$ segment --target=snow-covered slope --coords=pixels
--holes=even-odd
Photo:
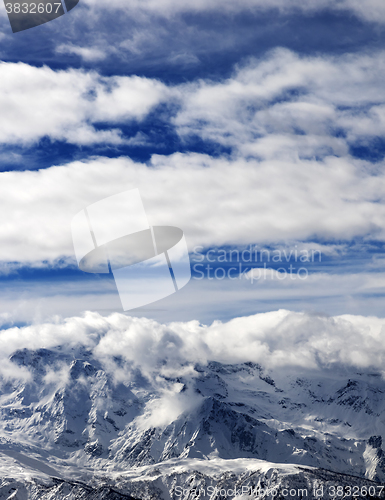
[[[195,363],[164,359],[150,368],[144,364],[128,362],[124,355],[102,356],[99,349],[105,337],[99,336],[92,347],[83,342],[17,350],[10,355],[8,369],[13,377],[3,375],[0,396],[0,451],[2,478],[0,498],[62,498],[66,490],[70,498],[124,498],[125,494],[137,498],[178,498],[174,490],[178,485],[187,491],[194,484],[215,486],[227,481],[230,486],[251,481],[283,487],[290,484],[312,488],[338,480],[340,484],[380,484],[385,481],[385,461],[382,442],[385,435],[385,383],[380,372],[335,365],[318,370],[292,367],[269,367],[250,361],[232,363],[204,360]]]
[[[351,473],[383,481],[385,469],[382,454],[382,437],[385,427],[384,397],[385,384],[379,376],[354,373],[355,379],[335,375],[315,379],[292,376],[277,380],[266,374],[261,366],[251,363],[228,365],[212,362],[205,366],[195,365],[195,372],[167,381],[177,395],[185,393],[191,404],[189,409],[178,414],[168,423],[161,414],[158,422],[157,413],[168,411],[162,407],[162,398],[168,398],[138,372],[134,373],[129,384],[114,381],[88,351],[65,355],[60,351],[41,349],[33,352],[25,349],[16,352],[11,358],[13,363],[28,368],[33,377],[24,383],[4,383],[1,392],[1,449],[23,452],[29,456],[55,457],[52,463],[69,464],[95,469],[125,468],[157,463],[174,458],[256,458],[278,463],[293,463],[329,469],[338,472]],[[65,372],[65,381],[50,380],[50,374]]]

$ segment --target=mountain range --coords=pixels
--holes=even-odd
[[[10,357],[10,362],[24,377],[17,379],[2,377],[0,403],[0,442],[1,476],[0,499],[55,498],[142,499],[213,498],[232,497],[254,493],[254,498],[280,498],[286,487],[298,491],[296,498],[322,491],[322,498],[333,498],[330,488],[340,486],[372,489],[372,498],[383,498],[382,486],[385,482],[385,461],[383,442],[385,424],[384,401],[385,383],[380,372],[349,370],[344,367],[314,372],[308,369],[268,369],[254,362],[222,363],[215,361],[181,365],[177,372],[165,370],[165,361],[156,368],[152,377],[138,366],[128,365],[123,357],[117,356],[108,361],[95,356],[95,351],[83,345],[70,346],[60,345],[53,348],[18,349]]]

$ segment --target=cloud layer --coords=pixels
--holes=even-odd
[[[0,119],[0,144],[33,144],[45,137],[78,145],[103,144],[129,144],[130,137],[124,135],[121,128],[134,122],[139,124],[161,104],[165,105],[157,117],[168,128],[172,127],[187,143],[198,136],[206,142],[219,144],[244,157],[271,158],[318,158],[330,155],[347,156],[351,145],[359,143],[370,147],[370,141],[385,134],[385,93],[383,85],[385,66],[383,52],[329,57],[303,57],[285,49],[276,49],[260,60],[253,59],[235,71],[232,77],[221,81],[200,80],[194,83],[168,86],[156,80],[137,76],[125,77],[103,77],[94,72],[75,70],[54,71],[47,67],[38,68],[21,63],[0,63],[0,89],[2,112]],[[104,57],[101,52],[62,45],[61,51],[84,52],[84,57],[95,58]]]
[[[205,140],[212,141],[236,150],[243,156],[255,156],[261,158],[312,158],[330,155],[345,156],[349,154],[349,146],[360,141],[367,144],[371,137],[383,136],[385,132],[385,94],[382,83],[385,70],[383,53],[371,55],[347,55],[336,57],[301,57],[285,49],[276,49],[268,57],[261,60],[252,60],[246,65],[237,70],[231,78],[222,82],[201,82],[184,87],[181,109],[173,120],[181,136],[198,135]]]
[[[112,359],[121,356],[131,368],[139,368],[143,374],[152,380],[158,373],[167,378],[192,372],[192,365],[197,363],[204,364],[208,361],[227,363],[256,362],[268,369],[285,369],[319,370],[338,369],[383,371],[385,352],[383,341],[385,320],[373,317],[347,316],[330,317],[309,315],[281,310],[232,320],[227,323],[216,321],[209,327],[196,322],[161,324],[149,319],[128,317],[117,313],[105,318],[96,313],[86,313],[84,317],[74,317],[58,322],[4,330],[0,332],[2,366],[14,351],[21,348],[36,349],[43,347],[48,349],[60,346],[66,351],[76,346],[85,346],[109,369],[123,376]],[[2,371],[4,376],[10,373]]]
[[[168,224],[183,228],[191,251],[196,245],[209,246],[256,244],[265,245],[311,241],[331,246],[357,239],[367,244],[385,241],[385,178],[381,156],[375,153],[375,141],[384,139],[385,129],[384,52],[324,56],[303,56],[280,47],[260,58],[251,58],[235,67],[231,75],[220,79],[197,79],[188,83],[174,84],[137,76],[104,76],[94,71],[69,69],[60,71],[21,63],[0,63],[0,141],[7,157],[10,147],[34,146],[44,139],[55,149],[58,140],[76,146],[101,146],[115,148],[136,146],[143,143],[151,151],[151,136],[146,134],[153,123],[173,137],[176,150],[197,150],[196,143],[217,152],[216,156],[192,152],[153,156],[146,165],[125,157],[116,158],[94,157],[38,171],[0,172],[0,260],[5,273],[19,268],[20,263],[41,268],[47,261],[55,267],[74,263],[70,226],[72,217],[84,207],[105,197],[139,187],[151,225]],[[360,274],[355,268],[350,275],[336,278],[325,274],[314,276],[303,284],[279,284],[292,298],[322,290],[329,299],[337,289],[339,298],[353,288],[358,294],[383,289],[383,275]],[[108,59],[107,53],[95,48],[78,47],[66,42],[58,47],[58,53],[73,53],[91,61]],[[255,295],[230,291],[225,281],[220,288],[222,304],[236,296],[247,299]],[[272,300],[278,297],[277,285],[265,282],[262,286]],[[153,11],[159,5],[149,2],[141,10]],[[175,4],[168,2],[165,13],[171,12]],[[218,8],[218,3],[212,2],[206,8]],[[95,299],[90,292],[87,305]],[[358,159],[357,146],[364,152]],[[70,286],[66,298],[75,292]],[[73,295],[68,302],[72,313]]]
[[[362,18],[369,21],[380,22],[385,20],[385,8],[382,0],[369,0],[364,4],[358,0],[344,0],[337,2],[330,0],[271,0],[267,2],[264,0],[243,0],[238,2],[234,2],[230,0],[187,0],[183,3],[176,0],[164,0],[160,1],[152,0],[143,1],[139,0],[132,1],[129,5],[121,0],[113,0],[109,3],[108,8],[118,8],[126,10],[132,10],[138,13],[156,13],[163,16],[171,16],[183,12],[199,12],[216,11],[220,9],[222,11],[235,12],[251,10],[258,11],[277,9],[285,13],[301,10],[307,12],[311,12],[328,9],[339,11],[349,11]],[[87,4],[93,7],[106,8],[103,4],[99,4],[93,0],[86,0]]]
[[[372,139],[385,134],[385,95],[383,80],[385,69],[383,53],[334,57],[301,57],[287,50],[277,49],[264,59],[252,60],[235,71],[232,77],[218,82],[206,80],[174,86],[143,77],[102,77],[96,73],[77,70],[55,71],[46,67],[37,68],[21,63],[1,63],[0,68],[0,104],[3,110],[0,120],[0,142],[7,144],[30,144],[47,137],[80,145],[97,143],[132,144],[148,140],[140,132],[129,138],[119,127],[143,120],[159,105],[163,105],[159,118],[166,128],[172,126],[186,144],[200,137],[205,142],[229,148],[231,154],[216,158],[195,153],[154,156],[147,166],[125,158],[97,158],[39,171],[9,172],[0,173],[1,246],[0,261],[30,262],[73,257],[70,229],[71,218],[82,208],[107,196],[136,187],[140,189],[151,224],[173,224],[184,229],[190,246],[259,243],[274,243],[290,240],[345,240],[360,238],[385,241],[385,177],[381,170],[382,162],[374,163],[353,158],[348,149],[354,144],[362,144],[370,151]]]
[[[183,228],[191,251],[195,245],[211,245],[261,243],[275,243],[287,240],[325,239],[329,241],[359,237],[385,241],[385,175],[380,173],[373,175],[367,162],[327,157],[324,161],[270,161],[215,159],[205,155],[193,154],[176,154],[169,157],[155,156],[150,165],[138,164],[126,158],[114,159],[101,158],[38,171],[4,172],[0,174],[0,236],[2,243],[0,250],[0,260],[30,262],[74,256],[70,228],[72,217],[86,206],[103,198],[130,189],[139,187],[151,225],[168,224]]]

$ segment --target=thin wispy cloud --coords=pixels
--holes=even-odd
[[[330,0],[271,0],[267,2],[263,0],[243,0],[238,2],[234,2],[230,0],[190,0],[183,2],[179,2],[176,0],[164,0],[160,1],[152,0],[148,0],[144,1],[138,0],[132,2],[128,5],[121,0],[114,0],[109,3],[109,8],[112,8],[143,13],[154,13],[166,17],[185,12],[203,12],[216,11],[220,9],[228,12],[251,11],[249,10],[260,11],[277,9],[281,13],[295,12],[299,10],[306,12],[310,12],[321,11],[327,9],[343,12],[350,12],[369,21],[382,22],[385,20],[385,8],[382,0],[369,0],[364,4],[358,0],[344,0],[337,2]],[[107,9],[103,4],[99,4],[93,0],[86,0],[87,5],[101,9]]]
[[[77,46],[70,44],[62,44],[55,49],[58,54],[74,54],[86,61],[90,61],[90,62],[102,60],[107,57],[108,53],[100,48],[94,47],[85,47]]]

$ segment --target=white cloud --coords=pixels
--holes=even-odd
[[[311,239],[347,240],[357,237],[385,240],[385,173],[372,173],[366,162],[327,157],[324,161],[255,161],[214,159],[204,155],[194,154],[176,154],[168,157],[155,156],[149,166],[136,163],[126,158],[113,159],[101,158],[38,171],[8,172],[0,173],[0,236],[2,243],[0,250],[0,260],[30,262],[74,255],[70,227],[72,217],[83,208],[105,197],[130,189],[139,187],[151,225],[168,224],[183,228],[191,251],[197,245],[247,244],[252,243],[259,244]]]
[[[96,131],[92,124],[103,120],[116,128],[119,123],[132,119],[141,120],[159,101],[179,104],[174,121],[180,133],[187,138],[195,133],[207,139],[232,147],[235,152],[230,158],[215,158],[200,154],[176,154],[169,156],[154,156],[147,166],[127,159],[94,158],[44,170],[0,173],[0,262],[0,274],[14,274],[21,263],[42,267],[44,259],[56,268],[74,257],[69,224],[73,216],[87,205],[113,194],[137,187],[141,192],[150,223],[176,225],[184,230],[191,251],[195,245],[209,246],[253,244],[265,245],[308,240],[324,242],[323,252],[334,252],[339,242],[356,238],[385,241],[385,176],[381,170],[383,162],[376,165],[347,156],[348,142],[380,131],[385,93],[383,87],[384,66],[382,53],[331,58],[298,56],[285,50],[277,50],[261,61],[252,60],[227,80],[218,82],[203,81],[169,88],[157,81],[136,77],[101,77],[95,73],[70,70],[61,72],[19,64],[0,65],[1,85],[13,99],[4,103],[4,114],[0,118],[0,136],[5,141],[33,141],[44,135],[78,143],[88,143],[101,140],[144,144],[148,138],[140,132],[130,139],[123,138],[117,128]],[[296,300],[296,308],[310,310],[312,297],[317,298],[317,308],[329,311],[357,310],[357,304],[377,313],[381,310],[380,299],[362,299],[366,293],[383,293],[383,277],[357,273],[357,267],[350,275],[339,277],[319,275],[303,283],[273,280],[257,284],[253,290],[223,282],[210,287],[202,284],[194,289],[195,296],[178,294],[176,304],[196,304],[191,317],[223,317],[225,308],[232,313],[255,311],[250,302],[258,303],[258,309],[275,307],[279,299],[289,308],[291,300]],[[80,290],[74,284],[62,289],[34,283],[35,288],[3,292],[1,313],[12,313],[4,321],[46,318],[54,310],[67,316],[85,308],[121,310],[119,302],[110,289],[95,295],[94,290],[82,288],[82,302],[74,294]],[[333,127],[340,127],[347,135],[333,136]],[[33,90],[25,101],[27,83]],[[364,126],[355,117],[358,112]]]
[[[70,44],[61,44],[56,48],[56,52],[60,54],[74,54],[79,56],[85,61],[91,61],[89,62],[104,60],[107,56],[107,52],[96,47],[83,47],[77,46]]]
[[[382,371],[385,353],[382,341],[385,319],[345,316],[331,318],[281,310],[281,311],[234,319],[227,323],[215,322],[210,327],[200,326],[197,322],[183,323],[172,323],[164,327],[139,320],[134,323],[128,317],[125,321],[127,326],[126,335],[119,335],[119,331],[112,331],[101,339],[95,352],[111,355],[120,353],[132,362],[137,360],[149,370],[153,367],[158,367],[164,359],[171,366],[187,361],[194,362],[203,362],[209,360],[231,363],[253,361],[269,367],[290,366],[301,366],[309,368],[316,368],[338,364],[353,367],[374,367]],[[146,342],[147,349],[143,351],[137,348],[138,337],[142,346]]]
[[[144,374],[165,391],[165,408],[158,408],[164,413],[174,401],[180,400],[180,384],[168,386],[157,375],[167,377],[181,375],[188,377],[194,376],[191,364],[212,361],[231,363],[256,362],[268,368],[301,368],[315,370],[338,366],[350,369],[376,369],[383,372],[385,349],[382,339],[385,328],[385,319],[347,315],[334,317],[319,316],[282,310],[234,319],[226,323],[216,321],[210,326],[200,325],[197,321],[162,324],[143,318],[134,318],[115,313],[105,319],[96,313],[88,313],[83,317],[74,317],[54,324],[50,323],[3,330],[0,336],[0,353],[3,361],[15,350],[22,347],[30,349],[62,347],[62,352],[83,345],[92,350],[95,357],[101,360],[109,370],[115,369],[111,359],[115,356],[121,357],[132,367],[139,367]]]
[[[178,132],[186,138],[194,134],[211,141],[233,148],[243,156],[255,156],[263,158],[277,158],[320,157],[331,155],[346,156],[351,143],[363,138],[385,134],[385,118],[384,109],[385,93],[382,83],[385,72],[384,56],[382,52],[370,56],[363,54],[332,57],[301,57],[286,49],[276,49],[262,60],[250,60],[247,65],[237,70],[231,78],[221,82],[202,81],[180,87],[182,107],[174,119]]]
[[[47,67],[35,67],[22,63],[4,63],[0,64],[0,104],[2,111],[0,118],[0,143],[15,144],[31,144],[46,136],[54,140],[59,140],[81,145],[101,142],[106,143],[119,144],[125,141],[118,129],[97,130],[93,125],[98,122],[106,122],[110,125],[120,121],[141,120],[155,106],[165,99],[168,92],[166,86],[155,80],[137,77],[102,77],[94,72],[86,72],[79,70],[55,71]]]
[[[352,143],[385,134],[385,93],[383,85],[385,67],[383,51],[370,55],[361,54],[330,57],[301,57],[286,49],[277,49],[261,60],[251,60],[244,66],[237,69],[231,78],[220,82],[202,81],[174,86],[168,86],[156,80],[139,77],[102,77],[96,73],[76,70],[54,71],[46,67],[38,68],[24,64],[0,63],[0,104],[3,110],[0,120],[0,143],[32,144],[47,135],[52,140],[61,140],[80,145],[97,143],[130,144],[130,139],[123,136],[118,126],[134,120],[142,121],[160,102],[169,104],[169,112],[161,115],[167,127],[174,125],[183,139],[199,136],[204,140],[215,142],[232,149],[234,153],[246,157],[291,159],[321,157],[331,155],[346,156]],[[101,57],[103,53],[89,49],[83,57]],[[61,46],[60,50],[79,51],[84,49]],[[106,128],[99,130],[94,126],[103,122]]]
[[[162,427],[177,419],[180,414],[193,411],[198,405],[202,403],[202,397],[192,390],[181,393],[184,384],[177,383],[170,387],[166,387],[162,391],[161,397],[150,400],[145,409],[144,418],[138,422],[139,426],[143,430],[155,427]],[[174,370],[174,375],[181,375],[184,369],[178,366],[179,370]],[[190,377],[194,373],[189,373]],[[193,372],[192,368],[190,371]]]

